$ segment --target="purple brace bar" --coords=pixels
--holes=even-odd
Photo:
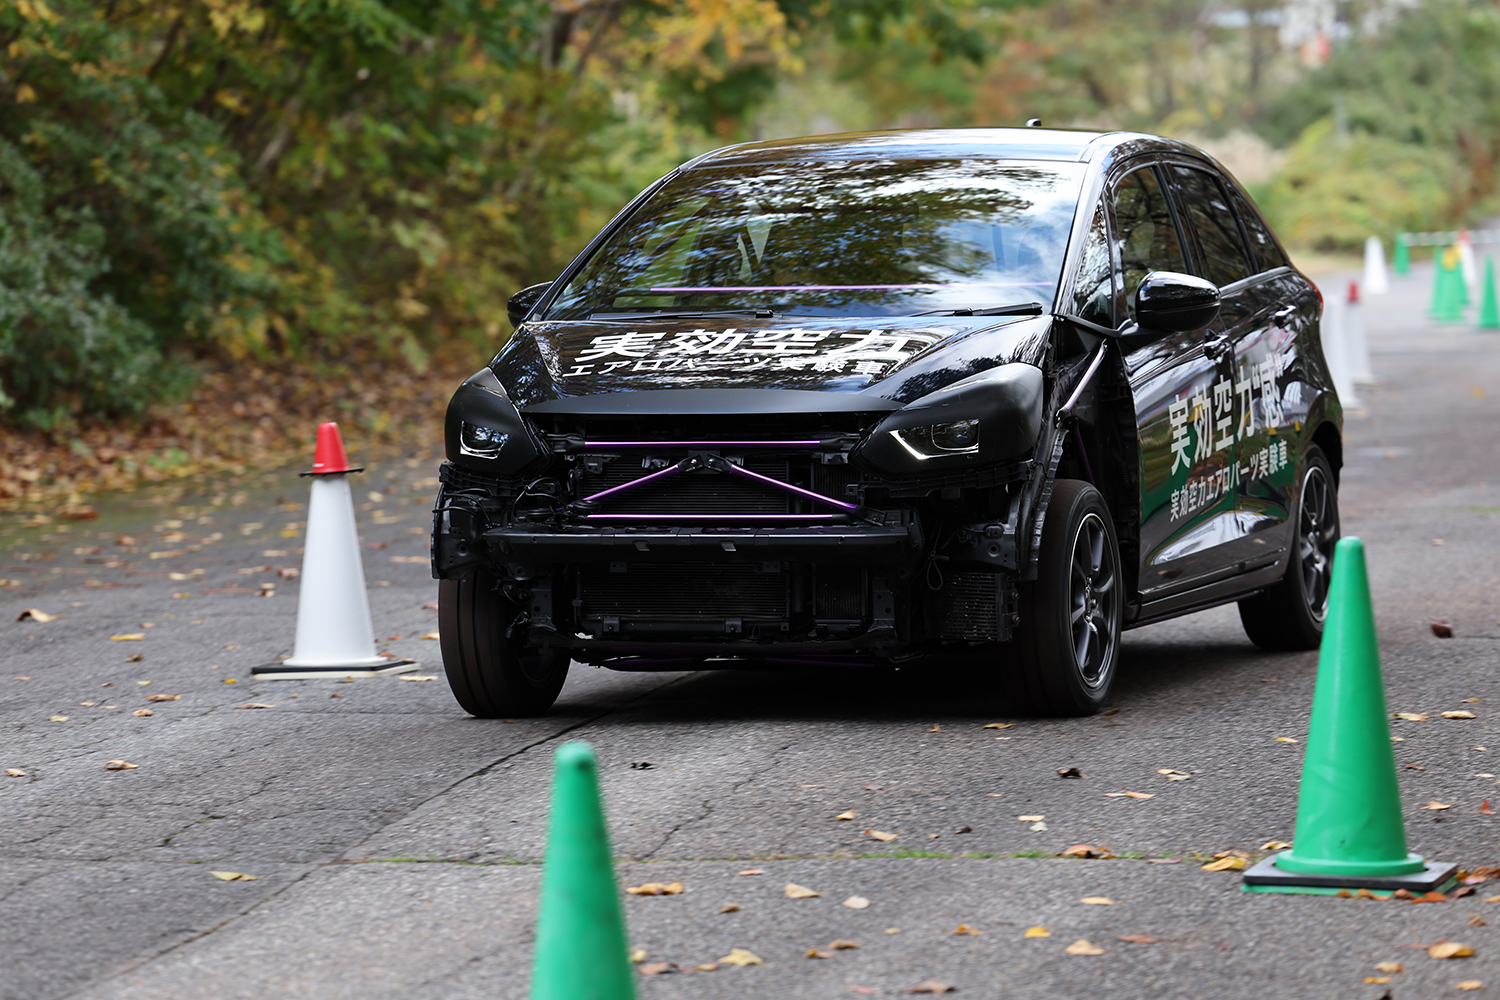
[[[750,479],[816,502],[852,513],[858,510],[857,505],[834,499],[754,472],[732,464],[728,467],[730,474]]]
[[[681,473],[681,465],[673,465],[659,471],[602,491],[584,498],[580,502],[592,502],[619,493],[636,489],[651,482],[673,477]]]
[[[763,448],[786,449],[808,449],[815,450],[822,447],[823,442],[818,440],[788,440],[786,441],[585,441],[585,448],[658,448],[669,449],[692,448]]]
[[[743,523],[747,521],[769,521],[793,523],[815,523],[832,521],[842,515],[834,514],[691,514],[666,513],[662,514],[596,514],[586,515],[585,520],[592,522],[610,522],[633,523],[669,521],[707,523]]]

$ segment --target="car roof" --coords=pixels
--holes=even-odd
[[[834,159],[922,159],[951,157],[1084,162],[1096,160],[1122,145],[1129,144],[1134,152],[1152,148],[1182,152],[1202,157],[1204,153],[1178,140],[1140,133],[1030,127],[1026,128],[943,128],[858,132],[744,143],[710,151],[683,165],[682,169],[760,164],[823,161]]]

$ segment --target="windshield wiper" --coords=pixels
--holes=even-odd
[[[777,318],[782,314],[766,309],[724,309],[724,310],[662,311],[658,312],[642,311],[621,312],[597,311],[589,314],[589,319],[627,320],[632,319],[699,318],[705,317],[734,316],[761,319],[770,319]]]
[[[940,315],[945,316],[997,316],[1020,315],[1041,315],[1044,309],[1041,303],[1028,302],[985,308],[960,308],[948,310],[935,310],[910,314],[916,316]]]

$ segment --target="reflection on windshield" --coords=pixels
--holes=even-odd
[[[579,319],[598,314],[693,310],[758,309],[786,313],[847,316],[903,315],[940,310],[993,308],[1037,301],[1050,309],[1082,180],[1083,165],[1048,163],[1044,165],[987,159],[907,160],[903,159],[698,168],[685,172],[655,193],[585,265],[548,310],[548,319]]]

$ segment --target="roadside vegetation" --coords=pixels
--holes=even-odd
[[[1239,10],[1187,0],[508,0],[0,0],[0,379],[0,503],[30,502],[250,463],[265,467],[301,457],[317,419],[341,419],[354,448],[431,438],[448,390],[504,343],[508,293],[553,275],[631,194],[681,160],[717,145],[760,137],[891,126],[1045,123],[1164,131],[1200,142],[1241,174],[1295,248],[1348,252],[1370,234],[1458,225],[1492,208],[1500,150],[1500,9],[1490,0],[1436,0],[1414,7],[1351,0],[1325,32],[1291,48],[1289,9],[1256,0]]]

